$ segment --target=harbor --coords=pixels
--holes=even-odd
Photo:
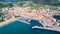
[[[59,23],[56,22],[56,19],[50,16],[49,15],[52,11],[49,10],[49,9],[39,9],[39,10],[35,10],[35,9],[32,10],[31,9],[30,7],[20,8],[19,7],[13,7],[13,8],[11,8],[9,11],[7,7],[7,14],[4,15],[3,17],[4,20],[6,20],[6,19],[11,18],[13,17],[13,19],[7,22],[4,22],[4,23],[0,23],[1,25],[0,26],[2,26],[11,22],[11,21],[15,21],[15,20],[21,21],[27,24],[29,24],[32,25],[30,23],[31,20],[35,21],[34,20],[39,23],[36,23],[36,24],[34,23],[35,25],[37,24],[37,25],[39,24],[42,25],[43,27],[46,27],[45,30],[46,28],[50,28],[49,30],[51,29],[51,30],[54,30],[54,28],[56,28],[56,30],[55,31],[60,31],[58,30],[59,29]],[[49,27],[52,27],[52,28]],[[14,9],[12,10],[12,9]],[[14,18],[16,18],[14,19]],[[4,24],[2,25],[2,24]],[[58,27],[58,28],[57,28]]]
[[[0,34],[60,34],[60,0],[0,0]]]
[[[46,34],[49,33],[49,34],[60,34],[60,32],[52,31],[50,30],[43,29],[41,28],[41,29],[38,29],[38,28],[34,29],[31,27],[32,25],[25,24],[24,22],[20,22],[20,21],[14,21],[14,22],[12,22],[0,28],[0,34],[20,34],[21,33],[21,34],[37,34],[38,33],[38,34]],[[34,24],[33,24],[34,25]]]

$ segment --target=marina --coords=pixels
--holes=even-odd
[[[19,21],[20,21],[25,23],[29,25],[31,24],[29,22],[30,20],[26,18],[21,17],[16,20]]]

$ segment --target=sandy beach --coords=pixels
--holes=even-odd
[[[11,22],[16,20],[16,18],[12,18],[10,19],[0,23],[0,27],[5,25]]]

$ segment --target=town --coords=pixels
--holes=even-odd
[[[34,19],[42,22],[39,22],[44,26],[59,26],[59,23],[56,22],[56,18],[55,20],[52,16],[51,18],[49,14],[52,14],[54,12],[48,9],[43,9],[35,10],[34,8],[32,11],[30,7],[21,8],[19,7],[14,7],[12,8],[8,8],[10,9],[6,8],[2,9],[2,11],[6,11],[6,14],[0,18],[4,18],[2,19],[5,20],[5,21],[11,19],[13,17],[19,16],[28,17],[30,19]]]

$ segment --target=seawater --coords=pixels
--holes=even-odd
[[[60,16],[53,16],[53,18],[56,18],[54,19],[60,20]]]
[[[31,25],[26,24],[22,22],[17,21],[13,21],[15,22],[12,22],[2,27],[0,27],[0,34],[60,34],[60,32],[53,31],[40,29],[33,29],[32,30]]]

